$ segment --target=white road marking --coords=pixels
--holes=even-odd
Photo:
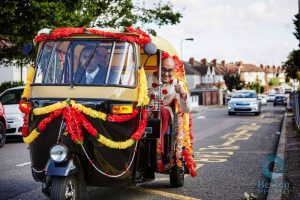
[[[30,162],[24,162],[26,163],[22,163],[15,166],[19,167],[26,166],[26,165],[30,165],[32,163]]]
[[[197,119],[203,119],[207,117],[204,116],[198,116]]]

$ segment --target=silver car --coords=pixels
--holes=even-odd
[[[233,115],[237,113],[254,113],[255,115],[259,115],[261,112],[261,104],[260,100],[258,100],[256,92],[251,90],[239,90],[241,91],[236,91],[232,96],[229,102],[228,103],[228,115]]]

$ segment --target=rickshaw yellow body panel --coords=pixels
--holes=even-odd
[[[80,98],[89,99],[87,98],[96,99],[109,99],[113,100],[132,101],[136,101],[138,97],[138,88],[111,87],[87,86],[74,86],[73,88],[69,86],[35,86],[31,85],[31,98]]]

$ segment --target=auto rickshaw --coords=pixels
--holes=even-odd
[[[175,102],[173,106],[174,118],[170,123],[165,139],[164,149],[166,153],[162,160],[165,169],[159,171],[157,161],[157,140],[160,136],[160,109],[150,111],[157,114],[149,115],[146,73],[161,72],[161,56],[163,51],[175,56],[177,54],[173,47],[164,39],[148,35],[140,29],[128,27],[122,31],[88,28],[76,28],[42,29],[34,40],[37,47],[35,63],[29,70],[26,84],[20,105],[20,110],[24,113],[23,140],[29,145],[33,179],[42,183],[42,192],[52,199],[78,199],[87,195],[86,186],[116,187],[129,185],[155,179],[155,172],[169,174],[171,187],[181,187],[184,183],[184,174],[189,173],[194,177],[196,165],[192,158],[192,145],[191,118],[187,112],[183,116],[185,123],[182,128],[177,122],[178,110]],[[94,57],[99,56],[99,49],[105,49],[107,55],[105,65],[98,69],[104,77],[100,82],[82,83],[81,79],[85,76],[89,64],[93,62]],[[177,70],[177,77],[185,82],[184,69],[181,63]],[[181,127],[183,136],[179,141],[177,136]],[[27,55],[30,51],[27,45],[24,51]],[[89,51],[87,55],[82,55],[88,47]],[[85,62],[80,60],[85,56]]]

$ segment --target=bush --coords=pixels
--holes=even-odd
[[[0,93],[1,93],[7,89],[14,87],[21,86],[25,85],[24,84],[24,82],[20,81],[6,81],[8,82],[3,82],[0,86]]]

